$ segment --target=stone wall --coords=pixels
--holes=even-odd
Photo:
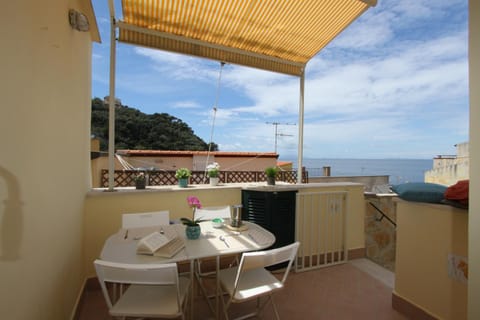
[[[389,219],[396,223],[396,214],[392,196],[387,196],[365,195],[365,213],[365,225],[366,257],[389,270],[394,271],[395,267],[395,263],[396,231],[396,227]],[[373,204],[387,216],[382,218],[382,214],[371,205]]]

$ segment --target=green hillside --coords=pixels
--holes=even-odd
[[[185,150],[204,151],[208,150],[208,143],[199,138],[187,124],[181,120],[166,113],[157,113],[150,115],[145,114],[137,109],[122,105],[116,107],[115,115],[116,119],[115,130],[115,149],[150,150]],[[105,152],[108,148],[108,106],[101,98],[92,98],[91,134],[100,139],[100,150]],[[211,150],[218,151],[218,146],[213,143]]]

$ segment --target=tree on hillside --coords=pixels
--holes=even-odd
[[[187,124],[181,120],[166,113],[157,113],[150,115],[145,114],[137,109],[121,105],[116,107],[115,138],[115,149],[150,150],[185,150],[204,151],[208,150],[208,143],[199,138]],[[91,133],[100,140],[100,149],[104,151],[108,149],[108,106],[101,98],[92,98]],[[218,151],[218,145],[213,142],[211,150]]]

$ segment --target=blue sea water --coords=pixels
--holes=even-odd
[[[323,167],[330,167],[331,176],[358,176],[381,175],[389,175],[389,183],[394,184],[409,182],[423,182],[425,171],[431,170],[433,165],[433,160],[429,159],[303,159],[303,165],[308,171],[310,177],[323,176]],[[292,161],[296,167],[296,160],[285,160]]]

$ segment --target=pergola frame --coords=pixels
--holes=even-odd
[[[376,0],[262,0],[129,0],[122,0],[124,21],[117,20],[115,15],[114,0],[109,0],[110,17],[111,21],[110,54],[109,123],[109,141],[108,145],[109,161],[109,192],[114,190],[115,148],[115,78],[117,29],[118,40],[127,43],[200,57],[292,75],[299,77],[299,103],[297,173],[297,184],[302,182],[303,153],[305,74],[306,63],[312,58],[353,21],[370,7],[376,5]]]

